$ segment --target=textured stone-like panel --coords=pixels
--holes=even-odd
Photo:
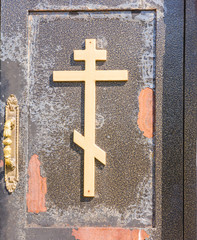
[[[29,163],[28,172],[29,176],[28,187],[29,190],[26,196],[26,200],[27,204],[28,212],[37,213],[42,212],[46,212],[45,199],[45,195],[47,191],[46,178],[43,178],[40,173],[40,162],[37,155],[33,155],[30,160]]]
[[[152,225],[154,207],[153,202],[154,185],[152,181],[154,175],[153,168],[153,139],[148,139],[143,136],[137,125],[138,111],[138,93],[145,87],[154,88],[155,11],[79,12],[63,12],[53,13],[35,12],[30,14],[29,19],[30,30],[29,35],[29,103],[29,152],[30,156],[35,152],[42,157],[42,168],[47,178],[47,212],[54,220],[57,226],[63,226],[67,224],[74,227],[93,226],[101,227],[110,225],[114,227],[143,227]],[[84,63],[73,61],[73,50],[79,50],[84,48],[84,40],[88,38],[97,39],[97,49],[107,49],[107,61],[97,63],[97,70],[129,70],[129,79],[126,83],[112,82],[97,82],[96,87],[96,144],[107,153],[105,168],[96,161],[95,198],[91,199],[83,198],[83,152],[73,141],[73,129],[83,134],[84,128],[84,83],[61,82],[57,83],[52,81],[52,71],[69,70],[84,70]],[[31,222],[39,222],[35,219],[33,215]],[[44,221],[40,215],[40,223]]]

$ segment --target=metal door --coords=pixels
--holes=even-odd
[[[1,222],[0,226],[2,239],[87,239],[108,240],[133,239],[183,239],[183,103],[183,66],[184,6],[183,1],[158,1],[140,0],[126,1],[122,0],[112,1],[21,1],[2,1],[2,15],[1,30],[2,52],[1,66],[2,70],[1,97],[1,129],[3,133],[6,100],[13,93],[17,98],[20,112],[19,123],[19,180],[14,192],[10,194],[6,189],[4,180],[3,151],[1,153]],[[87,117],[84,107],[89,98],[85,100],[87,92],[83,81],[68,82],[62,81],[54,82],[54,72],[63,71],[85,72],[87,68],[83,61],[76,61],[75,50],[85,51],[88,47],[86,39],[94,40],[96,52],[106,50],[107,56],[105,61],[96,62],[96,71],[128,71],[128,78],[123,81],[99,81],[95,83],[96,94],[95,105],[95,123],[96,143],[106,154],[106,166],[95,159],[95,195],[90,197],[84,195],[85,164],[83,148],[75,143],[73,134],[75,130],[85,137],[84,123]]]

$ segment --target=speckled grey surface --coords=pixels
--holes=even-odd
[[[140,196],[145,196],[140,190],[155,184],[156,188],[156,211],[153,218],[153,228],[145,228],[150,235],[150,239],[158,240],[163,239],[182,239],[183,222],[182,213],[182,128],[182,79],[183,13],[183,1],[140,1],[134,0],[130,2],[124,0],[116,1],[62,1],[8,1],[2,1],[2,72],[1,103],[2,110],[10,93],[15,93],[21,106],[20,139],[20,181],[14,195],[8,196],[1,179],[1,215],[1,239],[47,239],[48,235],[53,239],[62,238],[73,239],[70,228],[62,228],[51,235],[42,227],[56,227],[65,218],[64,225],[68,219],[64,213],[68,212],[68,202],[73,213],[72,220],[83,214],[77,209],[84,209],[84,214],[88,214],[87,209],[94,210],[99,218],[104,208],[95,207],[106,201],[106,208],[114,208],[118,210],[120,222],[115,221],[106,215],[110,226],[131,226],[124,213],[129,209],[129,203],[134,203],[140,206],[139,201],[134,199],[138,192]],[[107,152],[107,164],[104,168],[98,163],[96,169],[96,185],[97,197],[89,202],[81,197],[83,177],[81,171],[83,167],[82,150],[72,143],[72,135],[73,129],[83,132],[83,84],[52,84],[52,70],[81,70],[84,66],[72,60],[72,50],[83,48],[83,41],[80,36],[92,34],[100,41],[99,46],[107,49],[110,58],[105,63],[97,67],[101,69],[128,69],[130,73],[130,84],[97,83],[97,122],[96,141],[99,146]],[[102,19],[106,33],[105,37],[97,21],[77,19],[76,14],[70,14],[65,23],[71,26],[78,23],[79,30],[72,28],[73,33],[64,28],[63,24],[66,14],[62,12],[51,14],[47,13],[46,19],[43,12],[32,12],[28,15],[28,10],[36,10],[95,10],[152,9],[156,9],[155,31],[150,27],[151,32],[146,35],[156,34],[156,59],[155,63],[156,73],[156,147],[155,151],[156,171],[156,176],[150,184],[150,180],[152,163],[146,150],[152,147],[137,129],[136,120],[133,116],[137,116],[138,108],[137,99],[140,89],[146,86],[152,82],[137,82],[136,79],[141,77],[138,64],[142,55],[143,43],[143,32],[147,25],[126,18],[122,20],[119,28],[115,27],[111,33],[107,27],[119,21],[120,16],[116,19]],[[30,157],[33,153],[37,153],[42,164],[41,175],[47,177],[48,192],[46,197],[48,212],[40,214],[27,214],[25,203],[25,194],[27,190],[27,168]],[[36,118],[39,111],[33,108],[37,100],[46,111],[42,116],[46,121],[46,125]],[[128,43],[130,37],[136,39],[132,43],[124,46],[122,35],[115,34],[118,30],[126,34]],[[70,165],[77,167],[71,176],[65,175],[65,171],[73,171],[68,163],[69,157],[77,160]],[[30,32],[40,30],[41,34],[29,36],[31,40],[28,45],[27,37]],[[123,191],[114,183],[110,183],[112,179],[122,181]],[[85,33],[80,26],[85,21],[90,28]],[[130,185],[123,178],[124,170],[132,181]],[[66,178],[75,180],[75,184],[65,185]],[[72,33],[77,36],[74,42],[69,41],[69,37]],[[123,154],[128,160],[127,165],[121,164]],[[56,118],[61,119],[61,123],[55,128],[54,122]],[[42,84],[48,87],[49,99],[43,89]],[[101,195],[109,189],[112,199],[105,195]],[[142,222],[133,221],[134,226],[143,226]],[[52,131],[45,133],[45,126],[51,126]],[[54,29],[59,34],[56,40],[52,34]],[[49,150],[56,148],[56,153],[46,152],[47,146]],[[38,46],[44,46],[34,51],[34,56],[29,53]],[[117,147],[113,149],[114,145],[122,148],[124,152],[118,152]],[[53,118],[49,122],[46,117],[53,113]],[[95,23],[98,27],[97,31],[91,32]],[[57,44],[56,48],[50,45],[50,40]],[[34,87],[36,91],[32,91],[28,98],[29,90]],[[128,113],[124,108],[123,103],[127,103]],[[50,141],[46,142],[49,136],[57,142]],[[93,221],[92,225],[99,226],[99,222]],[[121,130],[125,135],[117,134],[117,130]],[[50,34],[44,26],[53,30]],[[72,225],[84,225],[72,221]],[[59,109],[58,104],[54,104],[54,99],[58,99]],[[63,44],[57,43],[64,40],[68,41]],[[50,47],[51,53],[47,50],[47,43]],[[1,111],[2,120],[5,112]],[[129,20],[135,24],[128,25]],[[56,161],[61,154],[60,162]],[[120,111],[124,113],[120,119]],[[152,219],[146,215],[144,219]],[[90,226],[92,220],[87,219]],[[133,161],[134,157],[141,160]],[[112,211],[109,216],[117,213]],[[140,15],[138,10],[134,15]],[[63,191],[69,192],[64,196]],[[47,22],[48,17],[53,20]],[[111,36],[117,40],[113,42]],[[69,101],[72,97],[76,101]],[[122,96],[125,90],[127,95]],[[37,135],[40,130],[43,134]],[[121,195],[126,198],[117,198]],[[131,134],[126,130],[130,128]],[[149,10],[146,14],[153,13]],[[113,178],[108,177],[108,172]],[[124,192],[129,192],[128,197]],[[124,216],[122,221],[120,214]],[[57,96],[56,92],[62,94]]]
[[[58,226],[58,222],[75,226],[106,226],[104,225],[139,227],[152,225],[153,199],[152,171],[153,163],[153,140],[145,138],[137,126],[138,108],[138,96],[141,90],[146,87],[153,87],[154,70],[153,66],[154,56],[154,37],[155,33],[154,26],[155,13],[147,11],[129,12],[124,12],[91,13],[35,14],[30,16],[30,53],[29,69],[30,73],[29,82],[30,86],[29,101],[29,158],[34,154],[38,155],[42,165],[42,170],[47,178],[47,187],[46,204],[48,211],[54,219],[54,224]],[[96,105],[96,144],[107,153],[107,163],[105,167],[97,162],[96,167],[96,196],[92,199],[83,197],[83,151],[73,143],[73,129],[83,133],[84,105],[84,83],[52,83],[52,70],[82,70],[85,64],[73,61],[73,49],[83,49],[84,39],[93,38],[97,39],[98,47],[107,49],[107,62],[99,63],[97,69],[125,69],[129,71],[129,78],[127,83],[109,82],[96,83],[96,94],[97,98]]]

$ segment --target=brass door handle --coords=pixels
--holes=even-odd
[[[12,134],[12,130],[14,129],[16,121],[15,122],[15,118],[10,118],[12,119],[9,119],[5,122],[3,136],[6,138],[3,141],[3,143],[5,146],[3,150],[4,154],[5,163],[6,167],[11,168],[13,170],[16,166],[16,164],[15,159],[11,158],[12,154],[11,143],[12,145],[12,138],[11,140]]]
[[[19,124],[19,108],[18,103],[16,98],[12,93],[8,98],[7,102],[5,116],[4,132],[3,133],[4,138],[3,143],[5,146],[3,150],[4,154],[5,166],[5,178],[6,186],[7,190],[11,193],[15,190],[18,180],[19,176],[18,175],[18,152]]]

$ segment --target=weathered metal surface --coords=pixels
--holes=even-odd
[[[163,67],[164,69],[164,77],[162,95],[162,104],[163,108],[162,115],[162,159],[163,157],[162,166],[162,226],[164,230],[162,232],[162,239],[183,239],[183,50],[184,42],[183,33],[184,23],[183,19],[184,13],[183,1],[175,0],[177,1],[166,1],[165,6],[168,12],[167,16],[165,19],[166,28],[165,33],[165,42],[166,42]],[[179,29],[174,36],[172,33],[179,25]]]
[[[182,215],[181,202],[176,201],[181,198],[181,140],[181,130],[176,124],[182,119],[180,111],[173,112],[179,105],[179,111],[182,105],[181,89],[182,77],[180,70],[182,66],[182,50],[183,2],[176,0],[170,6],[169,2],[157,1],[140,1],[134,0],[129,3],[125,0],[105,1],[56,1],[8,1],[2,1],[2,78],[1,99],[3,108],[5,100],[11,92],[15,93],[21,106],[21,118],[20,129],[22,137],[20,141],[20,175],[22,180],[12,196],[8,196],[1,182],[0,216],[4,219],[0,221],[1,237],[5,239],[73,239],[71,226],[84,226],[84,222],[95,227],[107,225],[123,227],[152,226],[144,229],[151,239],[182,239]],[[130,85],[106,84],[97,86],[97,130],[96,141],[103,149],[107,149],[111,158],[108,168],[100,169],[101,165],[97,166],[97,181],[98,197],[89,202],[81,196],[82,186],[78,176],[83,167],[80,156],[82,152],[72,143],[71,138],[67,133],[71,133],[74,128],[83,131],[82,99],[83,91],[82,84],[71,85],[67,84],[61,85],[52,83],[52,71],[65,69],[70,70],[83,70],[83,65],[74,63],[72,55],[72,49],[82,49],[82,39],[93,37],[99,41],[98,48],[110,49],[112,61],[98,67],[98,69],[127,69],[131,72]],[[47,184],[46,205],[47,211],[38,214],[28,213],[23,204],[25,201],[24,197],[28,191],[28,163],[33,154],[38,154],[41,164],[41,176],[46,178]],[[153,140],[146,138],[137,126],[138,110],[138,96],[145,87],[154,89],[156,82],[156,146],[154,150]],[[111,194],[109,198],[103,193],[111,186]],[[179,44],[177,48],[173,48],[169,44],[172,40]],[[119,153],[118,149],[123,147],[123,142],[128,142],[126,148]],[[59,111],[59,124],[53,124],[56,119]],[[108,184],[106,189],[102,184],[104,178]],[[118,187],[115,181],[121,179],[122,184]],[[127,44],[123,44],[122,40],[123,36],[127,39]],[[153,208],[154,197],[156,201],[156,212]],[[128,105],[127,113],[123,107],[123,103]],[[124,113],[122,119],[118,118],[120,111]],[[38,115],[41,109],[45,110],[43,115]],[[105,178],[101,177],[100,171],[105,173]],[[125,178],[120,176],[120,172],[124,172]],[[123,157],[128,160],[121,164]],[[156,185],[156,195],[152,192]],[[105,13],[100,10],[108,10],[113,10]],[[172,145],[175,153],[169,150]],[[153,173],[156,166],[156,179]],[[88,217],[83,221],[84,213]],[[92,221],[93,217],[101,221]],[[13,216],[19,215],[18,221]],[[83,9],[90,12],[79,12]],[[127,128],[132,129],[129,135]],[[110,180],[106,172],[110,172]],[[175,209],[176,217],[172,216]],[[112,36],[115,41],[109,41]],[[173,55],[173,62],[169,63]],[[168,92],[173,95],[167,97]],[[13,231],[9,231],[10,224]],[[120,131],[125,133],[124,138]],[[152,156],[153,149],[156,154]],[[143,203],[147,208],[145,212]],[[27,10],[32,10],[28,15]],[[101,12],[94,13],[90,10]],[[41,123],[41,118],[46,120]],[[74,33],[76,40],[72,38]],[[45,133],[44,129],[50,130]],[[154,42],[156,38],[156,49]],[[153,20],[149,21],[153,15]],[[175,132],[170,131],[175,128]]]
[[[152,171],[153,161],[153,139],[149,139],[143,136],[137,125],[138,109],[138,94],[144,86],[154,88],[154,61],[155,11],[143,11],[133,12],[124,11],[122,12],[78,12],[74,14],[66,13],[49,13],[31,14],[29,24],[30,28],[29,47],[30,60],[29,65],[30,76],[29,107],[30,112],[29,119],[29,152],[30,156],[36,152],[42,162],[42,168],[46,175],[48,192],[46,196],[47,213],[56,226],[62,225],[81,226],[102,226],[109,225],[119,227],[136,227],[151,226],[154,206],[152,201],[154,188],[152,181],[154,175]],[[129,71],[129,77],[126,83],[101,82],[97,83],[96,119],[97,123],[96,138],[96,144],[107,153],[108,161],[104,168],[98,162],[96,168],[96,189],[95,198],[91,200],[83,196],[83,175],[84,167],[83,152],[73,142],[73,129],[83,133],[84,129],[84,98],[85,92],[83,83],[56,83],[51,80],[52,70],[60,70],[64,69],[73,71],[83,69],[83,62],[75,63],[73,56],[73,49],[81,49],[86,38],[94,38],[99,43],[105,43],[105,47],[101,45],[100,48],[108,50],[108,60],[101,64],[97,63],[97,70],[104,70],[125,69]],[[30,215],[31,223],[35,217],[40,222],[46,215],[37,217]],[[69,29],[68,33],[64,29]]]

